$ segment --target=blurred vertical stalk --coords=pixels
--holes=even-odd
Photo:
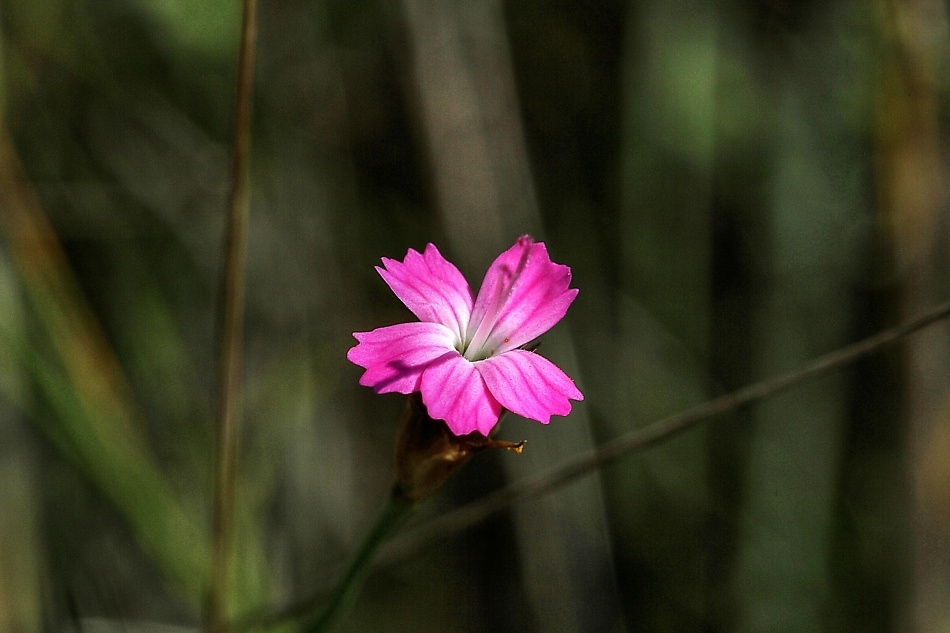
[[[16,450],[0,451],[0,481],[14,485],[4,485],[0,491],[0,507],[4,508],[3,517],[0,521],[0,543],[15,543],[17,547],[4,547],[0,554],[0,630],[32,632],[42,629],[40,574],[42,552],[38,536],[39,530],[38,511],[32,461],[27,451],[25,455]],[[19,293],[14,288],[12,272],[7,253],[0,250],[0,317],[5,338],[25,336],[24,311]],[[23,372],[19,370],[12,355],[5,354],[0,360],[3,384],[0,390],[14,401],[24,397],[27,387]],[[16,415],[5,402],[0,402],[0,428],[5,439],[3,448],[18,446]],[[6,80],[4,62],[4,36],[0,28],[0,134],[5,134]]]
[[[22,414],[0,397],[0,437],[4,438],[0,448],[0,498],[0,542],[4,545],[0,550],[0,630],[27,633],[38,633],[43,630],[44,567],[47,559],[43,549],[42,496],[39,481],[37,460],[22,422]],[[7,254],[0,248],[0,329],[5,340],[15,338],[26,334],[25,303],[16,285],[15,272]],[[14,355],[0,354],[0,393],[14,402],[30,397],[28,376],[17,364]]]
[[[429,155],[439,213],[452,248],[462,263],[479,266],[488,264],[487,256],[508,243],[510,233],[527,232],[537,228],[537,209],[517,113],[509,59],[504,37],[500,3],[493,1],[470,4],[440,0],[402,0],[411,50],[412,92],[418,96],[418,116]]]
[[[466,270],[484,270],[492,256],[509,245],[517,235],[528,232],[538,235],[545,223],[538,206],[521,118],[503,3],[498,0],[471,2],[454,0],[402,0],[411,52],[411,92],[418,97],[418,117],[430,160],[439,214],[453,252]],[[501,584],[491,577],[484,585],[485,601],[492,605],[492,626],[503,627],[506,621],[536,620],[541,631],[623,630],[612,564],[612,554],[599,478],[595,477],[557,495],[511,511],[521,573],[520,586]],[[568,453],[594,447],[593,437],[584,407],[579,406],[554,434],[536,425],[518,426],[518,434],[534,447],[516,459],[504,460],[505,472],[517,480]],[[562,329],[545,334],[545,350],[555,354],[572,376],[578,376],[572,367],[575,348]],[[491,575],[513,576],[497,569],[508,561],[497,560]],[[523,586],[527,600],[518,601],[514,593]],[[557,526],[538,534],[537,525]],[[599,597],[593,605],[589,595]]]
[[[213,633],[227,632],[231,608],[230,601],[235,515],[236,464],[240,445],[241,389],[243,364],[246,258],[250,189],[249,184],[252,96],[256,39],[256,0],[244,0],[238,71],[234,141],[231,171],[231,187],[225,250],[225,267],[222,281],[223,287],[219,397],[216,445],[216,466],[212,524],[212,558],[208,613],[208,629]]]
[[[941,129],[941,85],[945,91],[946,59],[950,42],[946,4],[937,0],[880,0],[878,6],[884,47],[878,76],[876,148],[877,186],[882,223],[890,239],[901,289],[902,314],[909,315],[946,297],[948,285],[947,241],[950,225],[947,212],[946,157],[946,129]],[[950,478],[950,382],[950,332],[946,327],[930,329],[904,345],[905,413],[910,434],[908,464],[913,496],[913,598],[901,630],[950,631],[950,494],[946,485]]]
[[[616,306],[619,335],[614,345],[616,372],[610,393],[613,413],[605,424],[613,437],[628,432],[635,423],[660,418],[703,401],[708,395],[708,364],[710,353],[713,217],[713,181],[717,144],[716,118],[721,59],[722,29],[715,4],[699,0],[651,0],[629,12],[624,44],[623,87],[623,140],[619,183],[622,213],[619,217],[621,288]],[[628,557],[627,569],[643,568],[626,576],[627,616],[632,630],[651,629],[684,630],[697,629],[707,607],[705,589],[709,527],[708,437],[701,431],[645,454],[642,459],[612,467],[607,484],[619,550]],[[654,580],[639,587],[634,579],[641,573]]]
[[[743,229],[755,237],[750,273],[750,370],[756,378],[783,372],[819,354],[845,345],[855,318],[849,292],[868,269],[866,221],[862,193],[867,175],[855,162],[864,138],[849,128],[847,117],[863,112],[847,112],[839,104],[864,101],[866,88],[861,57],[846,49],[850,3],[837,1],[801,24],[782,24],[804,42],[788,57],[781,37],[769,44],[781,63],[763,65],[762,54],[747,57],[748,68],[770,72],[761,95],[767,99],[760,130],[765,161],[763,214],[743,218]],[[748,439],[746,472],[738,518],[735,559],[732,563],[734,621],[726,628],[742,632],[826,630],[843,621],[850,606],[842,597],[835,582],[836,528],[847,424],[851,413],[846,375],[836,374],[805,384],[756,405]]]

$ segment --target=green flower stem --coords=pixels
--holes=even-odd
[[[320,616],[302,628],[303,633],[328,633],[340,622],[353,604],[378,552],[418,503],[402,495],[397,488],[358,551],[353,561],[341,579]]]

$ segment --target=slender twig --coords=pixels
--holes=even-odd
[[[742,388],[661,420],[645,428],[629,432],[605,443],[596,449],[573,458],[551,470],[515,483],[504,489],[436,518],[417,528],[407,531],[405,536],[393,540],[391,551],[404,556],[434,541],[454,534],[478,523],[521,500],[547,494],[604,465],[618,460],[636,451],[648,448],[700,424],[855,361],[926,327],[950,316],[950,300],[917,318],[820,357],[798,369]]]
[[[241,379],[243,368],[243,333],[249,197],[249,173],[252,95],[256,37],[256,0],[244,0],[238,71],[233,153],[231,167],[231,186],[225,248],[225,268],[222,280],[223,300],[221,331],[219,401],[216,444],[216,464],[212,527],[212,559],[208,611],[208,629],[213,633],[224,633],[228,628],[230,583],[233,541],[236,476],[236,463],[239,450],[241,407]]]
[[[662,442],[703,423],[855,361],[873,353],[909,335],[950,316],[950,300],[917,318],[820,357],[798,369],[745,387],[659,421],[647,427],[620,436],[591,451],[578,456],[547,472],[524,480],[486,497],[443,515],[392,539],[378,564],[387,564],[410,555],[426,545],[477,524],[518,501],[547,494],[600,467]],[[265,627],[299,619],[322,602],[320,592],[272,614],[251,614],[243,618],[238,628]],[[361,564],[371,559],[379,543],[370,537],[363,547],[373,540],[374,544],[368,558],[356,557]],[[370,571],[360,567],[360,575]]]

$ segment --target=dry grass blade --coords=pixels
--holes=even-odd
[[[240,441],[241,401],[241,379],[243,363],[246,257],[250,190],[249,171],[251,136],[251,111],[256,42],[256,0],[245,0],[240,44],[231,190],[225,251],[225,269],[222,281],[223,299],[219,396],[216,450],[216,474],[212,523],[212,568],[209,601],[209,631],[220,632],[228,630],[231,569],[235,511],[236,472]]]

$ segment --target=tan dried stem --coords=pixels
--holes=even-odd
[[[256,41],[256,0],[244,0],[239,60],[234,141],[231,169],[231,187],[225,250],[225,269],[222,281],[223,291],[219,396],[216,443],[215,481],[212,524],[212,564],[208,603],[207,626],[212,633],[224,633],[229,629],[231,576],[232,572],[236,477],[240,440],[241,402],[241,386],[243,366],[245,287],[245,274],[250,190],[249,179],[252,97]]]

